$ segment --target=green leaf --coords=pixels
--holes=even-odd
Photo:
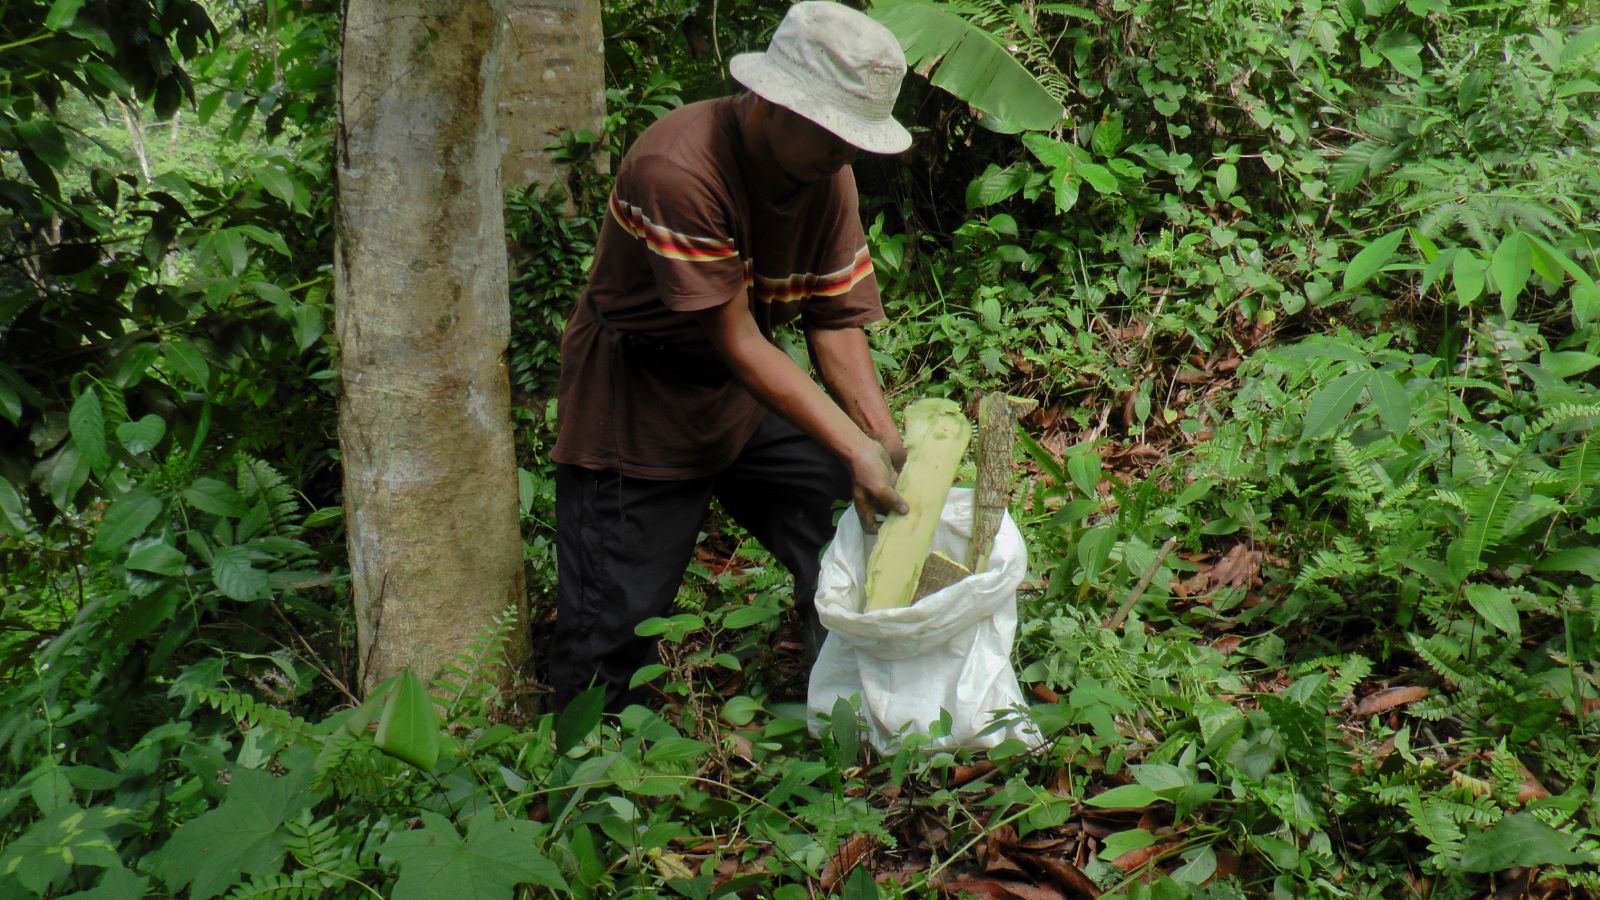
[[[859,752],[859,726],[857,712],[847,698],[841,696],[835,700],[830,721],[830,729],[838,751],[838,763],[841,768],[855,765]]]
[[[153,871],[175,892],[188,884],[190,899],[203,900],[223,893],[246,877],[265,876],[278,870],[283,860],[286,836],[280,825],[316,799],[316,795],[307,789],[303,775],[275,777],[263,771],[234,766],[225,800],[216,808],[181,825],[168,842],[151,857]]]
[[[270,577],[268,573],[252,566],[250,551],[246,547],[236,545],[221,548],[214,553],[211,568],[211,576],[214,584],[223,595],[240,602],[250,602],[270,598],[272,594]]]
[[[1111,171],[1105,167],[1094,163],[1087,163],[1077,167],[1076,174],[1102,194],[1116,194],[1119,190],[1117,179]]]
[[[0,379],[0,415],[15,425],[20,423],[22,409],[21,398],[17,391],[1,377]],[[7,371],[6,367],[0,365],[0,372]]]
[[[655,663],[640,667],[634,674],[630,680],[629,688],[632,689],[648,683],[670,671],[670,667],[663,664]]]
[[[725,720],[736,726],[748,725],[761,709],[760,703],[751,697],[744,695],[737,695],[724,704],[721,714]]]
[[[1505,816],[1488,831],[1470,837],[1466,840],[1458,866],[1462,871],[1481,873],[1497,872],[1514,867],[1532,867],[1550,865],[1571,865],[1593,863],[1593,859],[1577,850],[1575,837],[1550,826],[1528,811]]]
[[[518,884],[534,884],[565,895],[569,889],[558,868],[536,849],[541,826],[522,820],[495,820],[490,813],[478,813],[468,823],[464,841],[452,822],[435,812],[421,812],[422,827],[392,835],[379,851],[386,864],[398,867],[400,873],[392,894],[393,900],[510,900]]]
[[[1459,305],[1468,305],[1482,294],[1485,283],[1485,264],[1474,251],[1464,248],[1455,256],[1452,276],[1453,284]]]
[[[249,513],[249,508],[240,494],[233,486],[215,479],[202,477],[195,480],[183,495],[186,502],[196,509],[210,514],[234,518],[242,518]]]
[[[1154,834],[1141,828],[1130,830],[1114,833],[1105,839],[1103,848],[1099,854],[1101,859],[1113,860],[1130,851],[1152,846],[1157,840]]]
[[[1406,389],[1394,375],[1386,372],[1372,371],[1367,386],[1371,398],[1381,420],[1388,431],[1397,438],[1405,434],[1409,428],[1411,413],[1411,405]]]
[[[1572,547],[1555,551],[1534,564],[1534,570],[1541,572],[1564,572],[1589,573],[1590,577],[1594,577],[1594,573],[1600,573],[1600,547]]]
[[[588,688],[571,701],[557,716],[554,733],[556,753],[565,754],[591,733],[598,725],[602,716],[606,691],[605,684],[597,684]]]
[[[1367,245],[1351,260],[1344,273],[1343,290],[1350,291],[1363,285],[1390,262],[1406,233],[1406,229],[1397,229]]]
[[[1600,92],[1600,84],[1590,79],[1584,78],[1577,78],[1564,83],[1555,92],[1555,97],[1559,99],[1584,94]]]
[[[281,169],[270,165],[265,165],[255,171],[255,180],[259,186],[291,208],[295,207],[296,184],[294,178]]]
[[[1091,135],[1090,145],[1095,155],[1103,159],[1109,159],[1115,156],[1122,145],[1124,130],[1120,114],[1106,114],[1096,124]]]
[[[1369,371],[1363,370],[1346,373],[1321,387],[1313,397],[1309,405],[1303,426],[1301,441],[1313,440],[1333,431],[1346,419],[1355,406],[1362,392],[1368,385]]]
[[[374,738],[374,744],[381,750],[426,772],[432,770],[440,755],[441,743],[440,727],[432,701],[420,679],[408,667],[396,676],[385,703]]]
[[[166,427],[164,420],[154,414],[148,414],[135,421],[125,422],[116,427],[116,436],[129,453],[137,455],[148,451],[157,446],[165,435]]]
[[[1237,185],[1237,167],[1230,163],[1220,165],[1215,176],[1218,197],[1225,200],[1232,195]]]
[[[1521,633],[1519,616],[1509,593],[1503,589],[1487,585],[1477,584],[1468,584],[1463,591],[1469,603],[1485,623],[1514,638],[1519,638]]]
[[[1113,788],[1083,801],[1088,805],[1101,808],[1124,809],[1135,809],[1145,807],[1160,800],[1160,796],[1152,789],[1142,784],[1129,784]]]
[[[1013,165],[1002,168],[991,163],[983,173],[973,180],[967,187],[966,202],[969,208],[976,209],[998,203],[1014,195],[1024,187],[1029,177],[1028,169],[1022,165]]]
[[[893,32],[904,50],[907,66],[918,71],[931,70],[931,82],[980,110],[994,115],[1015,130],[1047,130],[1059,124],[1066,113],[1059,102],[992,34],[943,6],[921,0],[877,0],[868,12]]]
[[[127,544],[141,535],[162,512],[163,502],[141,486],[117,498],[107,509],[101,520],[95,539],[91,547],[91,557],[102,560],[110,560]]]
[[[15,534],[26,534],[29,530],[29,524],[23,512],[23,503],[21,495],[7,479],[0,477],[0,528]]]
[[[55,0],[45,18],[44,27],[50,31],[59,32],[71,27],[75,22],[77,15],[84,3],[84,0]]]
[[[295,339],[298,349],[304,351],[311,347],[321,338],[325,331],[324,311],[322,307],[306,304],[294,306],[293,314]]]
[[[1462,537],[1461,562],[1465,567],[1464,571],[1469,574],[1478,568],[1483,554],[1497,545],[1515,502],[1514,486],[1519,483],[1516,478],[1518,466],[1508,464],[1497,478],[1474,490],[1468,500],[1467,517]]]
[[[104,867],[121,865],[107,831],[131,814],[130,810],[97,806],[84,809],[68,802],[52,810],[8,843],[0,855],[0,890],[6,897],[23,896],[4,880],[9,875],[33,896],[61,896],[60,892],[51,892],[51,886],[70,878],[75,863],[87,866]]]
[[[1420,54],[1423,45],[1420,38],[1407,32],[1386,32],[1377,39],[1373,48],[1385,58],[1402,74],[1414,79],[1420,78],[1422,74]]]
[[[96,471],[103,472],[109,467],[111,459],[107,446],[104,415],[97,391],[91,386],[85,389],[74,402],[69,414],[69,427],[73,444]]]
[[[1508,303],[1514,312],[1516,299],[1522,292],[1531,274],[1532,268],[1532,249],[1520,232],[1513,232],[1504,239],[1496,249],[1491,259],[1490,270],[1500,295],[1503,310]]]
[[[1539,366],[1558,378],[1567,379],[1591,370],[1600,365],[1600,355],[1579,351],[1545,351],[1540,353]]]
[[[201,390],[207,387],[209,379],[209,367],[204,355],[192,341],[184,338],[179,338],[163,345],[163,355],[165,363],[177,374]]]
[[[125,565],[129,569],[170,576],[181,574],[186,560],[185,555],[178,549],[158,538],[152,538],[134,543]]]
[[[1067,469],[1074,484],[1085,498],[1098,499],[1098,487],[1102,474],[1102,460],[1093,447],[1085,447],[1072,451],[1066,461]]]
[[[249,259],[248,248],[242,231],[238,228],[225,228],[211,233],[209,240],[209,245],[213,254],[226,273],[232,276],[239,276],[245,271]]]

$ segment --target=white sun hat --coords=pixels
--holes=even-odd
[[[732,76],[755,94],[807,118],[864,151],[883,154],[899,153],[911,145],[911,136],[891,115],[906,68],[905,58],[897,39],[885,26],[861,12],[827,0],[805,0],[792,5],[775,32],[766,51],[738,54],[729,63]]]

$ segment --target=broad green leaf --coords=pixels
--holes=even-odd
[[[1575,324],[1581,327],[1586,327],[1600,318],[1600,289],[1590,285],[1575,285],[1571,291],[1572,315]]]
[[[101,560],[111,559],[126,545],[141,535],[162,512],[164,504],[146,488],[138,487],[116,499],[107,509],[101,520],[95,539],[91,547],[91,556]]]
[[[1124,133],[1123,123],[1120,114],[1109,114],[1103,116],[1096,124],[1093,130],[1090,143],[1095,155],[1103,159],[1110,159],[1121,149]]]
[[[1117,179],[1111,171],[1105,167],[1094,163],[1079,165],[1075,173],[1101,194],[1116,194],[1119,190]]]
[[[282,235],[255,225],[247,225],[236,226],[240,234],[274,250],[281,255],[290,256],[287,244]]]
[[[186,559],[182,552],[159,538],[151,538],[134,543],[125,564],[127,568],[162,575],[177,575],[182,572]]]
[[[1381,420],[1388,431],[1397,438],[1405,434],[1410,425],[1411,405],[1406,389],[1395,376],[1386,372],[1372,371],[1367,385],[1369,394]]]
[[[20,423],[22,408],[20,395],[4,380],[0,380],[0,415],[15,425]]]
[[[776,607],[760,604],[751,604],[732,611],[723,617],[722,624],[725,628],[732,628],[736,629],[745,628],[761,623],[776,620],[781,613]]]
[[[1195,852],[1184,865],[1172,873],[1171,878],[1179,884],[1202,885],[1209,881],[1217,871],[1218,861],[1213,846],[1207,845]]]
[[[1335,430],[1348,416],[1368,383],[1369,371],[1364,370],[1346,373],[1321,387],[1311,399],[1303,425],[1301,440],[1306,441],[1318,438]]]
[[[69,414],[69,427],[73,444],[96,471],[103,472],[110,466],[111,458],[107,446],[104,415],[98,393],[91,384],[75,400]]]
[[[1555,92],[1556,98],[1564,98],[1583,94],[1600,93],[1600,84],[1593,80],[1585,78],[1578,78],[1563,83]]]
[[[527,821],[494,819],[489,812],[478,813],[468,823],[464,840],[451,821],[432,811],[423,811],[421,828],[394,834],[381,846],[380,855],[388,865],[398,867],[399,877],[393,888],[392,900],[511,900],[518,884],[532,884],[566,895],[569,889],[557,866],[536,849],[540,826]]]
[[[374,744],[381,750],[426,772],[432,770],[440,755],[441,743],[440,727],[433,703],[420,679],[408,667],[398,675],[391,686],[374,737]]]
[[[649,683],[660,676],[670,671],[670,667],[658,663],[641,666],[634,674],[630,680],[630,689]]]
[[[737,695],[725,703],[721,712],[722,717],[731,724],[741,727],[750,723],[761,708],[760,703],[751,697],[744,695]]]
[[[323,307],[303,304],[294,307],[293,313],[295,338],[298,349],[304,351],[311,347],[321,338],[326,329]]]
[[[1555,551],[1534,564],[1534,570],[1541,572],[1564,572],[1587,573],[1592,577],[1596,573],[1600,573],[1600,547],[1572,547]]]
[[[1344,273],[1343,290],[1349,291],[1359,287],[1368,281],[1390,262],[1406,233],[1406,229],[1397,229],[1367,245],[1351,260]]]
[[[1539,365],[1557,378],[1567,379],[1590,370],[1600,365],[1600,355],[1579,351],[1545,351],[1540,354]]]
[[[179,338],[163,345],[163,354],[166,364],[176,373],[201,390],[206,389],[209,379],[209,365],[199,347],[186,338]]]
[[[1142,784],[1130,784],[1113,788],[1083,801],[1088,805],[1101,808],[1128,809],[1145,807],[1160,800],[1160,796],[1152,789]]]
[[[246,877],[266,876],[282,866],[286,834],[281,824],[317,799],[307,787],[304,775],[273,776],[263,771],[233,766],[225,800],[216,808],[181,825],[163,847],[151,857],[153,871],[174,893],[188,885],[190,899],[202,900],[222,894]]]
[[[235,518],[242,518],[249,513],[249,508],[240,494],[232,485],[212,478],[197,478],[183,494],[185,501],[194,508],[210,514]]]
[[[1058,125],[1066,113],[1059,102],[993,35],[944,6],[920,0],[877,0],[868,12],[893,32],[904,50],[907,66],[921,72],[931,66],[931,82],[980,110],[994,115],[1013,130],[1046,130]]]
[[[1098,498],[1098,488],[1102,474],[1102,461],[1098,453],[1091,446],[1073,450],[1066,460],[1067,469],[1074,484],[1085,498]]]
[[[1513,232],[1504,239],[1496,249],[1491,259],[1490,270],[1501,298],[1502,308],[1509,303],[1514,311],[1516,298],[1521,294],[1531,274],[1532,268],[1532,250],[1520,232]]]
[[[1477,299],[1484,290],[1486,266],[1473,250],[1463,248],[1455,257],[1452,278],[1459,305],[1467,305]]]
[[[555,747],[557,754],[565,754],[591,733],[598,725],[602,716],[606,691],[605,684],[597,684],[588,688],[571,701],[557,716],[554,731]]]
[[[1579,851],[1573,836],[1553,828],[1528,811],[1505,815],[1488,831],[1471,836],[1465,841],[1458,867],[1465,872],[1492,873],[1516,867],[1587,864],[1597,861],[1590,855]]]
[[[272,594],[270,577],[268,573],[253,566],[249,549],[236,545],[221,548],[214,553],[211,568],[211,575],[214,584],[223,595],[240,602],[250,602],[270,598]]]
[[[1390,62],[1397,71],[1413,79],[1421,78],[1422,72],[1420,53],[1423,46],[1420,38],[1407,32],[1387,32],[1379,36],[1373,48]]]
[[[116,435],[119,441],[128,452],[137,455],[148,451],[157,446],[165,435],[166,427],[164,420],[155,414],[148,414],[135,421],[125,422],[116,427]]]
[[[0,528],[14,534],[26,534],[29,529],[28,521],[23,512],[23,501],[21,495],[7,479],[0,477]]]
[[[86,809],[67,803],[49,811],[18,836],[14,837],[0,853],[0,893],[7,897],[36,896],[63,896],[60,892],[51,890],[52,886],[63,882],[72,874],[74,863],[94,867],[109,867],[121,864],[108,833],[132,813],[128,810],[105,806],[93,806]],[[18,892],[14,884],[20,884],[28,893]],[[16,880],[13,884],[6,884],[7,876]]]
[[[54,0],[45,18],[44,27],[49,30],[57,32],[65,30],[73,25],[80,10],[85,0]]]
[[[46,486],[53,503],[58,510],[66,511],[72,508],[74,497],[87,481],[91,468],[87,460],[72,443],[68,442],[47,463]]]
[[[291,208],[295,207],[295,195],[296,191],[294,178],[281,169],[271,165],[264,165],[257,169],[254,173],[257,184]]]
[[[1503,589],[1483,584],[1468,584],[1464,590],[1465,596],[1471,606],[1487,624],[1515,639],[1521,635],[1519,616],[1510,595]]]
[[[249,259],[248,248],[242,231],[238,228],[225,228],[211,233],[209,245],[213,254],[226,273],[232,276],[242,275],[248,264]]]
[[[1237,167],[1229,162],[1219,166],[1215,177],[1218,197],[1226,199],[1232,195],[1237,185]]]
[[[1141,828],[1114,833],[1106,838],[1099,856],[1105,860],[1113,860],[1130,851],[1152,846],[1157,840],[1154,834]]]
[[[1027,169],[1024,165],[1013,165],[1002,168],[991,163],[982,174],[969,183],[966,196],[966,202],[969,208],[977,209],[998,203],[1014,195],[1024,187],[1029,176]]]

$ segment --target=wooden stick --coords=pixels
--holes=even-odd
[[[1167,539],[1158,551],[1154,559],[1144,572],[1133,590],[1128,597],[1104,624],[1108,628],[1115,630],[1119,629],[1128,614],[1141,597],[1152,580],[1156,572],[1175,546],[1176,536]]]
[[[1012,468],[1012,456],[1017,420],[1037,406],[1037,400],[1015,398],[1000,392],[985,394],[979,404],[979,422],[976,453],[977,485],[974,500],[972,533],[965,562],[966,568],[974,573],[981,572],[987,563],[1000,522],[1008,505]]]

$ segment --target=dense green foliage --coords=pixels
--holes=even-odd
[[[1004,389],[1042,401],[1025,423],[1016,515],[1031,549],[1016,661],[1046,743],[972,755],[864,748],[843,705],[817,738],[806,734],[786,577],[731,523],[711,521],[672,616],[645,626],[664,641],[663,664],[640,672],[662,701],[607,720],[590,694],[560,713],[541,712],[538,665],[508,693],[494,675],[511,622],[501,622],[429,686],[404,674],[364,701],[356,696],[333,426],[336,350],[328,333],[333,71],[339,25],[331,3],[39,0],[0,10],[0,758],[0,896],[513,896],[518,890],[592,896],[1080,896],[1504,896],[1600,890],[1600,296],[1599,11],[1591,0],[1106,0],[1092,5],[898,0],[873,9],[903,37],[968,48],[908,81],[901,108],[919,139],[909,158],[856,165],[889,321],[873,333],[894,401]],[[609,117],[603,134],[566,134],[576,214],[540,190],[509,190],[516,393],[528,562],[537,636],[551,608],[551,393],[565,311],[582,283],[613,161],[648,122],[675,104],[729,90],[722,60],[764,42],[777,14],[759,3],[608,2]],[[1010,90],[986,97],[971,59],[1016,59]],[[1066,114],[1057,126],[1028,119],[1053,102]]]

